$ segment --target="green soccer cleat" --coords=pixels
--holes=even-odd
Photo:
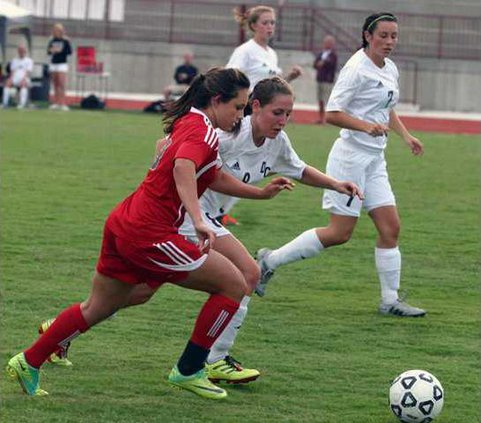
[[[48,362],[55,365],[65,367],[70,367],[74,364],[67,358],[68,350],[70,346],[70,341],[65,347],[61,347],[55,352],[51,354],[47,361]],[[38,334],[42,334],[47,331],[48,328],[52,325],[55,320],[55,318],[43,321],[40,325],[38,329]]]
[[[44,396],[49,393],[39,388],[39,369],[32,367],[27,363],[23,351],[10,359],[6,368],[9,375],[12,379],[17,379],[25,393],[30,396]]]
[[[227,392],[223,389],[210,382],[207,376],[206,370],[202,369],[192,375],[188,376],[182,375],[176,365],[170,373],[168,379],[169,383],[179,388],[188,390],[202,397],[210,399],[222,399],[227,397]]]
[[[255,369],[244,369],[237,360],[230,356],[227,356],[223,359],[210,364],[206,364],[206,368],[209,380],[215,383],[221,382],[225,382],[229,384],[241,384],[250,382],[255,380],[260,376],[260,372]]]

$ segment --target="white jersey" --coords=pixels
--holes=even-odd
[[[334,86],[325,111],[342,111],[354,117],[368,122],[389,125],[389,115],[391,110],[397,103],[399,99],[399,75],[397,67],[392,60],[386,58],[384,67],[379,69],[367,55],[362,48],[351,57],[342,69]],[[363,132],[346,129],[342,129],[339,134],[342,139],[350,142],[354,145],[359,145],[370,151],[379,151],[385,148],[387,140],[387,136],[380,136],[374,137]]]
[[[28,57],[19,58],[21,57],[16,57],[11,61],[10,66],[10,70],[12,74],[13,81],[19,81],[18,83],[26,77],[29,72],[32,72],[33,68],[33,60]]]
[[[294,150],[286,133],[282,131],[273,139],[268,139],[260,146],[255,146],[252,135],[251,115],[242,119],[240,131],[236,134],[225,132],[219,129],[216,130],[219,137],[219,155],[222,161],[222,170],[232,175],[237,179],[250,184],[254,184],[260,181],[272,173],[277,173],[295,179],[301,179],[306,166],[305,162],[301,160]],[[212,220],[228,212],[230,208],[239,199],[207,189],[200,199],[201,208],[208,219]],[[190,217],[187,213],[184,222],[179,231],[182,235],[195,235]]]
[[[230,58],[225,68],[235,68],[239,69],[246,74],[250,82],[250,89],[251,91],[258,82],[263,79],[272,77],[281,74],[282,72],[278,65],[278,58],[276,53],[272,48],[268,46],[265,48],[261,46],[252,38],[235,49]]]

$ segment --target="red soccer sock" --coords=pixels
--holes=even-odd
[[[197,345],[208,350],[222,332],[234,315],[239,307],[239,303],[224,296],[217,294],[213,294],[203,306],[197,318],[194,330],[191,336],[191,341]]]
[[[28,349],[24,352],[27,363],[33,367],[38,368],[47,360],[50,355],[82,333],[87,331],[89,327],[83,316],[80,308],[80,304],[75,304],[60,313],[52,324],[45,333],[41,335],[37,341]]]

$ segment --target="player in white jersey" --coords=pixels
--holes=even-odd
[[[293,149],[287,135],[283,130],[293,109],[293,93],[288,83],[278,77],[263,79],[255,86],[251,95],[252,115],[242,119],[239,130],[232,133],[219,130],[219,155],[223,163],[222,169],[238,179],[251,184],[260,181],[273,172],[296,179],[307,185],[335,190],[347,200],[352,196],[363,197],[358,187],[350,182],[342,182],[328,176],[302,161]],[[256,379],[260,375],[257,369],[244,369],[229,354],[240,327],[246,316],[250,299],[260,277],[260,268],[241,242],[217,221],[216,217],[222,213],[222,209],[230,197],[216,192],[207,190],[200,200],[205,222],[216,235],[216,239],[212,248],[231,260],[243,275],[248,285],[248,293],[242,300],[238,311],[213,346],[207,360],[207,371],[211,380],[232,383],[245,383]],[[148,301],[155,291],[147,285],[141,285],[132,296],[129,305],[137,304]],[[195,230],[190,220],[186,219],[179,232],[197,243]]]
[[[243,71],[251,81],[251,89],[262,79],[278,75],[281,75],[282,71],[278,64],[277,52],[269,46],[269,42],[273,37],[275,29],[275,12],[273,8],[266,6],[255,6],[243,13],[238,9],[235,10],[237,20],[242,27],[247,25],[253,34],[252,38],[235,49],[226,66],[228,68],[237,68]],[[298,66],[294,66],[286,76],[285,78],[288,82],[294,80],[302,74],[302,69]]]
[[[293,93],[288,83],[278,77],[263,79],[255,86],[251,96],[252,115],[242,119],[239,129],[233,133],[219,131],[219,154],[223,164],[222,169],[245,183],[255,184],[273,173],[289,177],[308,185],[334,190],[347,200],[353,195],[361,195],[356,185],[350,182],[341,182],[324,174],[301,160],[292,147],[289,138],[283,130],[293,109]],[[223,214],[232,198],[208,189],[200,199],[202,210],[205,216],[205,220],[216,234],[216,241],[213,248],[230,258],[243,273],[250,288],[249,294],[244,297],[237,313],[213,346],[207,360],[207,369],[212,380],[232,382],[249,381],[260,375],[256,369],[243,369],[231,361],[229,353],[240,327],[246,316],[250,299],[259,279],[259,268],[246,249],[230,232],[218,222],[217,218]],[[191,220],[186,218],[180,229],[180,233],[195,241],[196,235]]]
[[[260,249],[257,256],[263,276],[255,292],[262,296],[268,281],[276,268],[282,265],[319,254],[326,248],[348,242],[363,208],[368,212],[378,232],[375,250],[375,262],[380,281],[381,293],[380,313],[401,316],[424,316],[426,311],[409,305],[398,297],[401,269],[401,255],[398,245],[400,222],[393,193],[389,181],[384,154],[388,132],[391,128],[404,140],[415,156],[423,154],[423,144],[410,134],[393,110],[399,98],[398,71],[395,64],[388,57],[398,42],[398,27],[396,17],[390,13],[382,13],[369,16],[363,25],[363,47],[352,56],[341,71],[326,108],[328,122],[342,128],[330,152],[326,170],[327,174],[338,179],[351,180],[359,185],[365,196],[363,201],[355,198],[346,202],[345,196],[331,191],[324,192],[323,207],[331,213],[328,227],[310,229],[278,249],[272,251],[266,248]]]
[[[226,66],[228,68],[237,68],[243,71],[247,76],[251,83],[251,90],[260,80],[281,75],[282,71],[278,64],[278,57],[276,51],[268,45],[274,35],[276,23],[276,19],[274,8],[267,6],[259,5],[250,8],[244,13],[238,8],[234,10],[236,19],[242,27],[247,27],[252,33],[252,38],[235,49],[230,58]],[[237,224],[237,220],[228,215],[229,210],[234,206],[238,199],[231,199],[228,204],[225,204],[225,212],[221,221],[225,224]],[[302,67],[295,65],[284,78],[288,83],[302,75]],[[245,115],[251,114],[250,104],[245,108]]]
[[[3,92],[2,107],[8,107],[10,96],[10,88],[14,86],[20,88],[20,99],[17,107],[22,108],[26,107],[28,96],[28,88],[30,85],[30,78],[33,68],[33,60],[27,56],[27,50],[23,45],[19,45],[17,50],[19,55],[11,61],[10,66],[11,76],[6,80]]]

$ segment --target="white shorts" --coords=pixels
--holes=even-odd
[[[12,79],[12,84],[17,87],[19,87],[20,86],[23,79],[24,79],[24,75],[16,73],[17,74],[13,74]],[[27,78],[27,86],[30,86],[30,79]]]
[[[53,63],[49,65],[49,71],[52,72],[58,72],[67,73],[68,71],[68,65],[69,64],[65,63],[54,64]]]
[[[361,207],[368,211],[384,206],[396,206],[395,198],[388,177],[384,152],[368,152],[339,138],[334,144],[329,155],[326,170],[326,174],[339,180],[355,182],[360,188],[365,196],[364,202],[355,197],[350,205],[347,205],[350,197],[332,190],[325,190],[323,198],[323,208],[333,214],[347,216],[360,217]]]
[[[209,212],[202,211],[204,221],[209,227],[216,235],[216,237],[220,237],[228,235],[231,235],[231,232],[227,229],[219,222],[209,214]],[[179,234],[183,235],[192,242],[197,243],[198,240],[195,229],[190,217],[186,212],[185,218],[183,223],[179,229]]]

